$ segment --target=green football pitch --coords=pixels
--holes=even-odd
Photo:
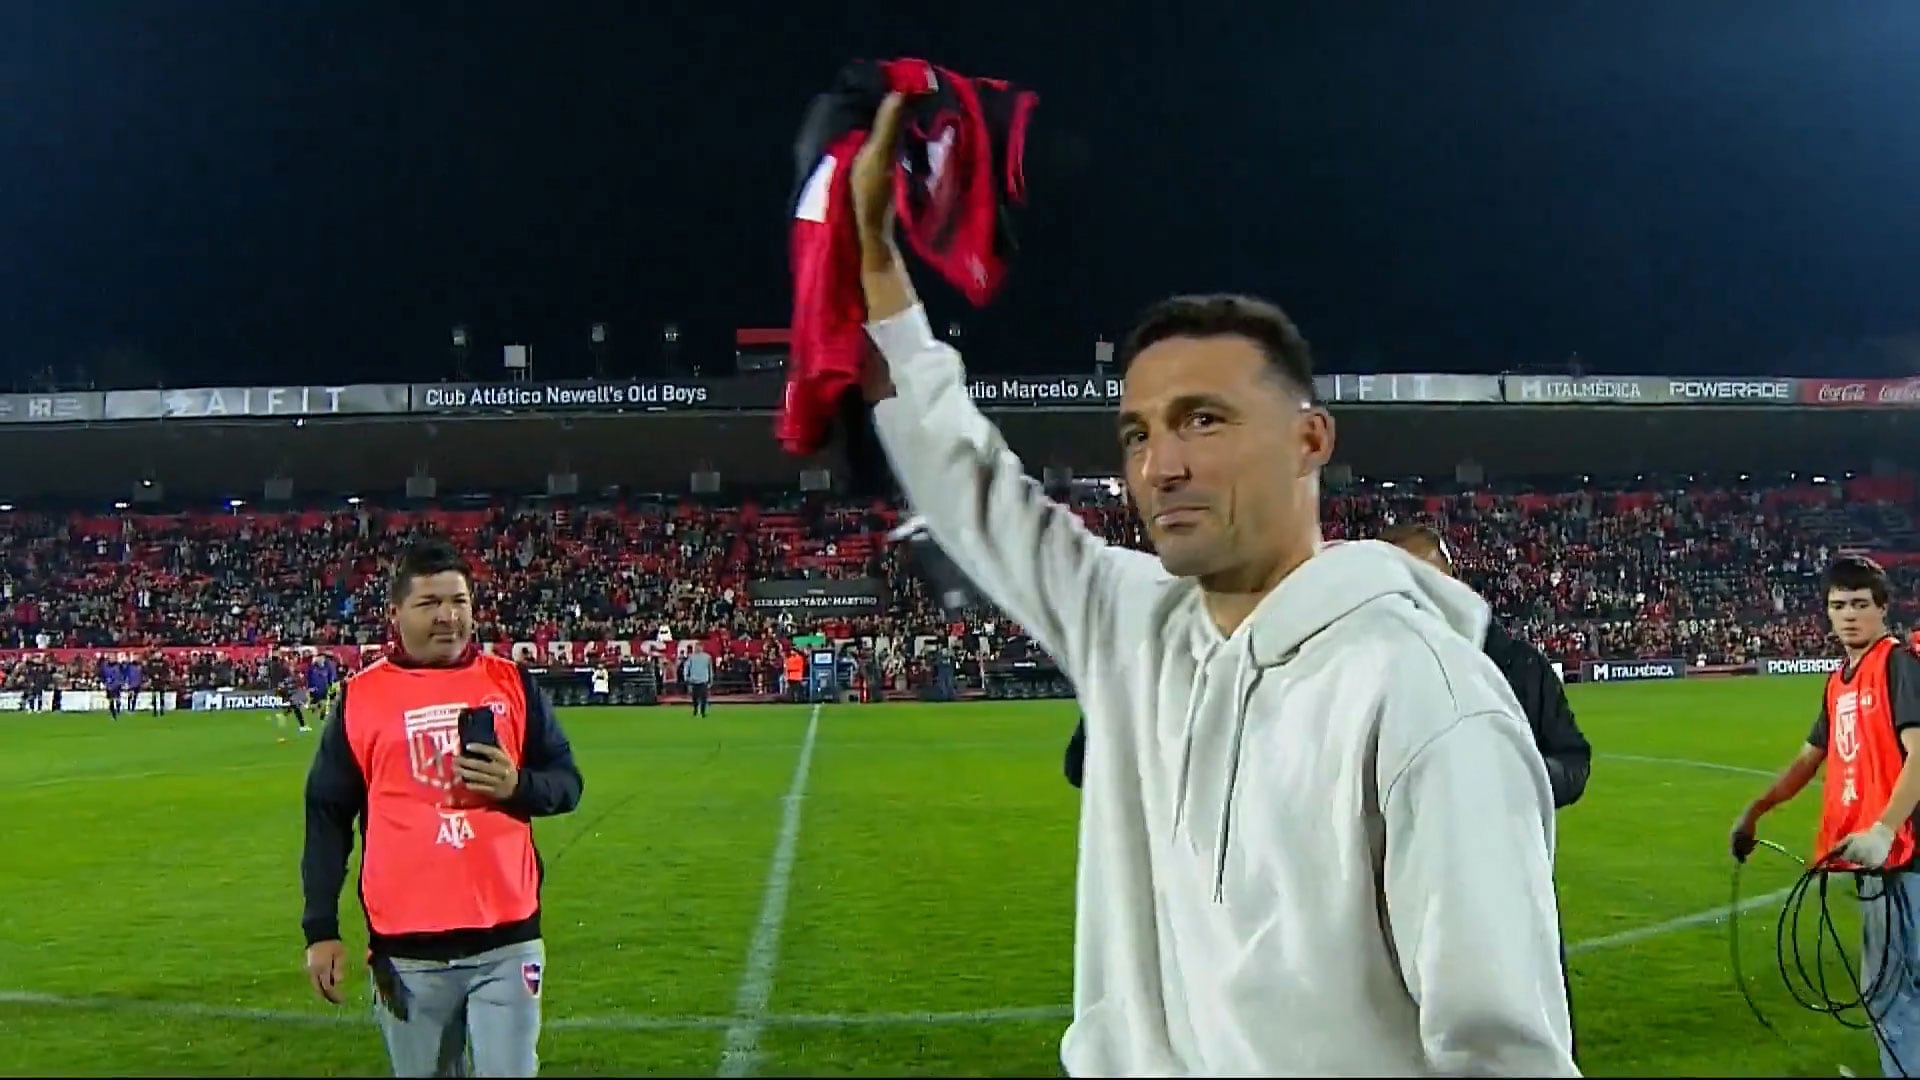
[[[703,722],[676,708],[573,710],[564,715],[588,784],[578,813],[538,825],[549,866],[543,1071],[549,1075],[1059,1075],[1057,1048],[1069,999],[1077,793],[1061,780],[1061,752],[1076,717],[1070,701],[987,704],[721,708]],[[302,782],[312,736],[286,738],[269,715],[183,712],[163,717],[0,715],[0,1075],[384,1075],[386,1062],[364,1003],[334,1009],[315,999],[303,978],[298,920]],[[1760,1027],[1735,989],[1729,955],[1727,825],[1804,738],[1820,690],[1817,677],[1573,687],[1573,702],[1598,754],[1586,799],[1562,814],[1558,876],[1584,1070],[1590,1075],[1876,1075],[1872,1037],[1796,1007],[1776,971],[1772,925],[1797,866],[1762,850],[1741,885],[1757,904],[1740,919],[1742,968],[1777,1034]],[[1811,792],[1770,820],[1765,834],[1804,856],[1816,810]],[[365,973],[355,971],[352,1001],[365,1002]],[[342,921],[359,921],[349,888]]]

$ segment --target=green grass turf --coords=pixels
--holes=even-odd
[[[311,745],[260,714],[182,713],[161,719],[0,715],[0,1075],[382,1075],[387,1068],[363,1004],[336,1010],[315,1000],[303,979],[298,926],[302,780]],[[1058,1075],[1057,1046],[1070,985],[1076,794],[1060,778],[1060,755],[1076,714],[1070,702],[828,708],[820,715],[757,1067],[764,1075]],[[808,723],[807,708],[731,707],[697,722],[678,709],[574,710],[565,716],[589,785],[579,813],[538,825],[548,857],[545,1074],[712,1075],[718,1066],[762,908],[784,805]],[[1738,772],[1621,757],[1671,758],[1771,772],[1796,749],[1815,710],[1819,679],[1758,679],[1573,687],[1574,704],[1600,755],[1586,800],[1563,814],[1559,874],[1565,932],[1574,944],[1632,931],[1728,903],[1727,825],[1765,780]],[[1583,1063],[1588,1075],[1835,1075],[1842,1063],[1863,1075],[1878,1073],[1870,1036],[1794,1008],[1774,968],[1772,905],[1742,918],[1748,979],[1785,1038],[1761,1030],[1734,989],[1723,921],[1604,947],[1575,950],[1571,965]],[[1815,810],[1812,792],[1770,820],[1764,834],[1805,854]],[[1798,870],[1762,851],[1744,884],[1751,895],[1781,890]],[[996,1017],[897,1015],[986,1011]],[[343,920],[360,920],[349,888]]]

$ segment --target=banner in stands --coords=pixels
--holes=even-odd
[[[407,387],[399,384],[365,384],[345,386],[267,386],[129,390],[109,391],[105,394],[104,418],[109,421],[169,419],[204,419],[285,417],[294,418],[345,415],[399,414],[408,411]]]
[[[704,409],[769,410],[776,408],[783,392],[783,380],[776,375],[716,379],[529,381],[502,383],[467,382],[412,385],[408,390],[412,412],[467,415],[509,415],[522,412],[689,411]]]
[[[967,385],[968,393],[975,403],[983,408],[1012,405],[1027,406],[1069,406],[1079,404],[1107,405],[1119,401],[1122,381],[1118,375],[1043,375],[1030,376],[981,377],[970,380]]]
[[[58,699],[58,713],[109,712],[110,705],[105,692],[96,690],[63,690]],[[0,713],[26,711],[26,695],[20,691],[0,691]],[[153,694],[149,691],[139,691],[133,702],[123,706],[138,712],[150,710],[153,704]],[[41,691],[37,705],[39,711],[55,711],[55,696],[49,691]]]
[[[781,399],[784,383],[778,374],[654,380],[597,380],[185,388],[39,394],[0,394],[0,424],[383,415],[409,413],[475,416],[586,412],[773,411]],[[1791,405],[1920,407],[1920,380],[1673,378],[1650,376],[1498,376],[1434,373],[1326,374],[1315,377],[1315,394],[1330,404],[1424,404],[1477,403],[1613,405]],[[1123,380],[1116,374],[977,377],[968,383],[969,394],[982,409],[1110,407],[1118,401]]]
[[[193,711],[250,710],[272,710],[285,708],[287,703],[279,694],[270,692],[216,689],[212,690],[194,690],[190,704]]]
[[[31,423],[63,423],[97,421],[103,417],[105,395],[96,391],[60,393],[0,393],[0,424]]]
[[[648,658],[672,661],[690,645],[688,641],[641,639],[633,640],[570,641],[552,640],[544,642],[518,641],[503,645],[489,642],[485,647],[486,651],[505,654],[515,662],[533,666],[557,665],[564,666],[582,665],[591,666],[607,662],[630,663]],[[763,643],[757,639],[702,642],[704,650],[714,655],[756,655],[763,650]]]
[[[1499,376],[1419,373],[1396,374],[1342,374],[1316,379],[1316,389],[1326,401],[1343,404],[1392,404],[1499,402],[1503,399]],[[1330,379],[1333,384],[1329,393],[1322,385],[1322,379]]]
[[[851,578],[847,579],[798,579],[753,581],[748,584],[747,593],[753,608],[765,610],[791,609],[811,613],[835,615],[868,614],[881,611],[887,602],[884,582],[874,578]]]
[[[1588,662],[1584,668],[1584,681],[1593,682],[1607,681],[1612,682],[1683,678],[1687,672],[1687,666],[1683,660],[1668,658],[1613,661],[1600,661]]]
[[[646,639],[606,641],[489,642],[481,645],[486,652],[508,655],[513,661],[528,664],[591,664],[609,656],[625,661],[652,656],[672,659],[687,643]],[[52,648],[44,649],[0,649],[0,668],[31,658],[62,665],[125,658],[143,661],[156,650],[136,648]],[[170,646],[157,650],[177,668],[205,654],[236,663],[257,663],[276,651],[270,646],[226,645],[222,646]],[[353,645],[287,646],[300,655],[329,653],[349,674],[383,656],[384,646],[377,644]],[[761,639],[745,638],[705,643],[708,651],[717,655],[758,655],[766,645]]]
[[[1793,659],[1763,658],[1757,664],[1757,674],[1770,675],[1824,674],[1840,671],[1844,665],[1844,659],[1840,657],[1810,657]]]
[[[1823,407],[1890,408],[1920,408],[1920,379],[1801,379],[1799,403]]]
[[[233,662],[257,662],[273,653],[276,647],[260,645],[224,645],[220,646],[170,646],[157,649],[138,647],[123,648],[61,647],[42,649],[0,649],[0,666],[8,666],[29,658],[65,665],[75,662],[96,663],[102,660],[130,659],[144,661],[156,651],[173,665],[188,664],[203,654]],[[351,671],[379,656],[382,645],[360,645],[286,646],[301,654],[327,653]]]
[[[1798,400],[1797,380],[1712,377],[1609,376],[1548,376],[1504,376],[1504,401],[1515,404],[1656,405],[1711,406],[1791,405]]]
[[[1502,400],[1501,382],[1498,376],[1421,373],[1320,375],[1315,378],[1315,394],[1325,402],[1370,404],[1401,403],[1498,402]],[[1123,380],[1117,375],[1055,375],[1033,376],[980,377],[968,382],[969,395],[980,407],[1110,405],[1119,400]]]

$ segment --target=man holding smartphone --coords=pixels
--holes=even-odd
[[[331,707],[306,784],[306,835],[302,863],[307,974],[319,995],[341,1004],[347,963],[337,912],[357,818],[364,838],[360,893],[369,928],[368,958],[376,1010],[395,1076],[534,1076],[537,1072],[545,951],[540,924],[543,871],[530,819],[573,811],[584,786],[563,730],[532,678],[511,661],[478,651],[472,642],[472,576],[466,560],[443,541],[429,539],[407,550],[393,573],[390,612],[398,647],[341,685]]]

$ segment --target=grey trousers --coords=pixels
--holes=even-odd
[[[374,1006],[395,1077],[536,1077],[538,1070],[538,1047],[545,968],[544,942],[538,940],[504,947],[454,961],[392,960],[398,1002],[387,1002],[375,988]]]

